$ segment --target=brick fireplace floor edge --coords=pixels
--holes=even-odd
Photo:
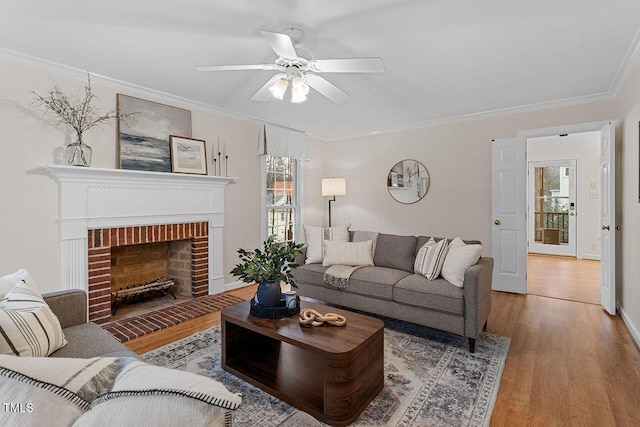
[[[158,330],[174,326],[182,322],[189,320],[220,310],[225,307],[236,304],[245,300],[236,296],[225,294],[217,294],[204,296],[145,314],[119,320],[101,325],[103,328],[121,342],[125,342],[138,337],[158,331]]]

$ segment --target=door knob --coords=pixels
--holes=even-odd
[[[608,231],[610,230],[610,226],[609,225],[605,226],[604,225],[600,228],[602,228],[602,230],[606,230]]]
[[[495,220],[494,223],[496,225],[500,225],[501,223],[501,221],[499,220]]]

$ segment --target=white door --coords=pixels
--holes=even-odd
[[[492,141],[492,255],[494,259],[493,280],[493,290],[526,294],[526,288],[526,174],[526,138],[511,138]]]
[[[601,305],[612,315],[616,315],[616,261],[615,256],[616,234],[616,215],[615,202],[616,188],[615,184],[616,178],[616,157],[615,126],[610,123],[601,129],[601,203]]]
[[[576,257],[576,217],[577,213],[576,192],[576,160],[571,159],[567,160],[529,162],[528,175],[528,252]]]

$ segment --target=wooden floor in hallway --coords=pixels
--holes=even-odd
[[[530,294],[594,304],[600,304],[600,261],[538,254],[529,254],[527,258],[527,292]]]
[[[598,305],[532,295],[521,295],[498,292],[492,292],[492,310],[488,323],[488,332],[511,337],[511,342],[491,422],[491,427],[533,426],[640,426],[640,352],[620,316],[610,316]],[[124,343],[139,354],[156,348],[220,323],[220,311]],[[255,285],[228,292],[241,298],[250,299],[255,293]]]

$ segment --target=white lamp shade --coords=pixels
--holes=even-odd
[[[276,83],[269,88],[270,91],[275,98],[282,100],[288,86],[288,82],[287,80],[283,78],[284,79],[279,79]]]
[[[346,195],[346,178],[323,178],[322,181],[322,196],[342,196]]]
[[[309,92],[309,86],[305,84],[302,78],[298,76],[292,79],[291,90],[291,103],[298,103],[303,102],[307,99],[307,95]]]

